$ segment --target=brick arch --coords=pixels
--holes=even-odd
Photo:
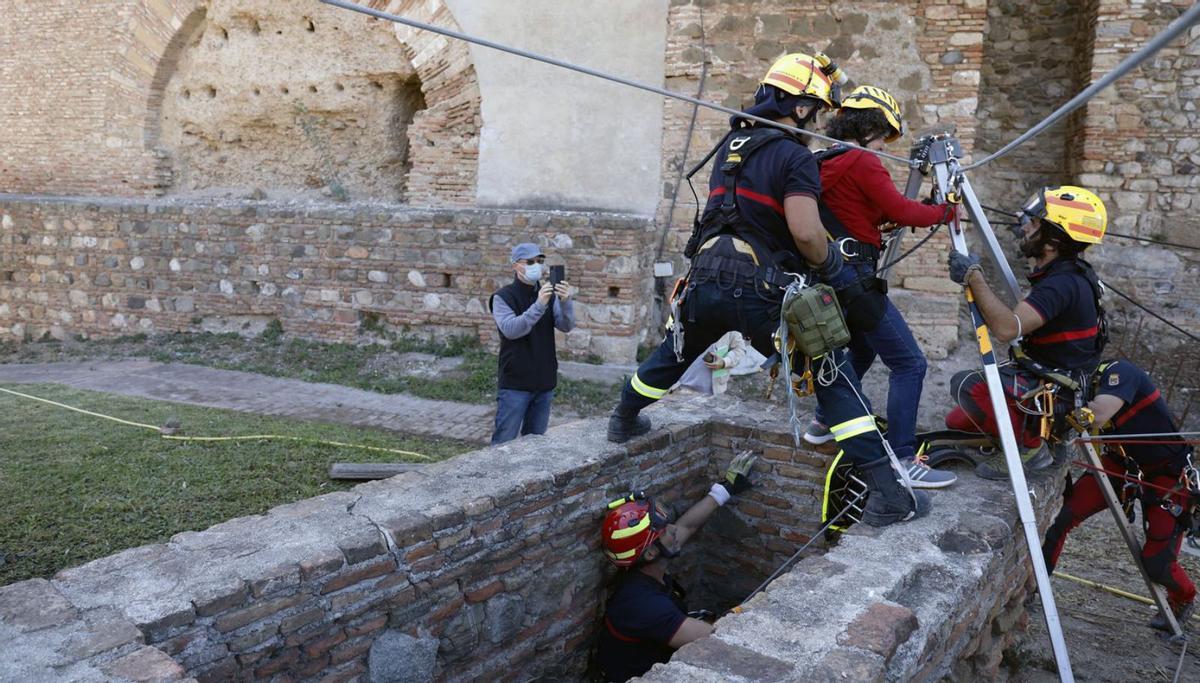
[[[125,167],[120,174],[123,187],[112,191],[130,190],[137,194],[157,193],[163,183],[164,166],[160,155],[154,148],[158,126],[158,110],[161,106],[163,87],[170,78],[178,54],[197,25],[203,24],[206,0],[137,0],[126,12],[119,30],[125,36],[115,42],[120,45],[110,76],[106,104],[105,142],[114,158],[119,158]]]
[[[475,204],[477,184],[479,137],[482,121],[478,80],[467,43],[396,23],[396,36],[421,81],[426,108],[416,114],[408,129],[410,169],[406,183],[408,201],[412,203],[466,205]],[[443,0],[371,0],[372,7],[434,25],[459,30],[459,26]]]

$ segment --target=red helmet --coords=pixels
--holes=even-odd
[[[602,539],[605,553],[609,560],[618,567],[625,568],[633,566],[649,546],[656,541],[666,528],[669,520],[665,514],[643,493],[637,492],[611,502],[608,506],[609,510],[602,528]]]

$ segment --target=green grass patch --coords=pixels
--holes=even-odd
[[[235,517],[261,513],[277,505],[351,487],[354,483],[329,480],[326,473],[333,462],[421,462],[417,458],[358,449],[287,441],[196,442],[165,440],[154,431],[126,426],[0,392],[0,585],[35,577],[49,577],[59,570],[140,545],[163,541],[183,530],[199,530]],[[189,436],[277,434],[414,451],[439,460],[477,447],[463,442],[415,437],[377,430],[283,419],[77,390],[55,385],[7,385],[10,389],[140,423],[158,426],[175,417]]]
[[[488,405],[496,400],[497,358],[471,336],[457,336],[440,342],[410,337],[392,337],[380,342],[364,344],[326,343],[281,336],[279,327],[270,325],[258,338],[245,338],[233,333],[172,333],[147,337],[144,333],[107,340],[29,343],[0,350],[0,362],[48,362],[66,360],[143,357],[162,362],[188,363],[224,369],[347,386],[388,394],[404,393],[425,398]],[[620,385],[560,378],[555,405],[585,417],[606,414],[617,401]],[[461,364],[435,374],[406,374],[399,361],[404,354],[416,352],[441,358],[462,358]]]

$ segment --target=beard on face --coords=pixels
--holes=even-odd
[[[1041,235],[1041,227],[1039,229],[1027,237],[1023,238],[1018,247],[1022,256],[1029,258],[1040,258],[1043,253],[1044,244]]]

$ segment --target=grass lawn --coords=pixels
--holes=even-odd
[[[480,404],[495,402],[497,358],[472,337],[455,337],[443,343],[398,336],[368,344],[325,343],[284,337],[268,328],[268,332],[252,339],[231,333],[174,333],[151,336],[141,334],[107,340],[31,342],[23,345],[0,344],[0,362],[46,362],[92,358],[143,357],[162,362],[177,362],[348,386],[387,394],[404,393],[426,398]],[[620,385],[560,378],[555,400],[555,411],[565,410],[586,417],[607,414],[619,397]],[[408,352],[419,352],[443,358],[462,357],[459,366],[432,377],[406,374],[397,370],[395,359]]]
[[[395,454],[286,441],[182,442],[162,439],[156,432],[120,424],[0,393],[0,585],[35,577],[49,577],[57,571],[131,547],[164,540],[181,531],[202,529],[231,518],[261,513],[277,505],[353,486],[326,478],[330,463],[337,461],[372,462],[419,461]],[[117,396],[50,385],[6,385],[10,389],[140,423],[160,425],[170,418],[179,418],[186,434],[195,436],[279,434],[416,451],[440,460],[476,447],[462,442],[412,437],[376,430],[249,415],[242,413]]]

